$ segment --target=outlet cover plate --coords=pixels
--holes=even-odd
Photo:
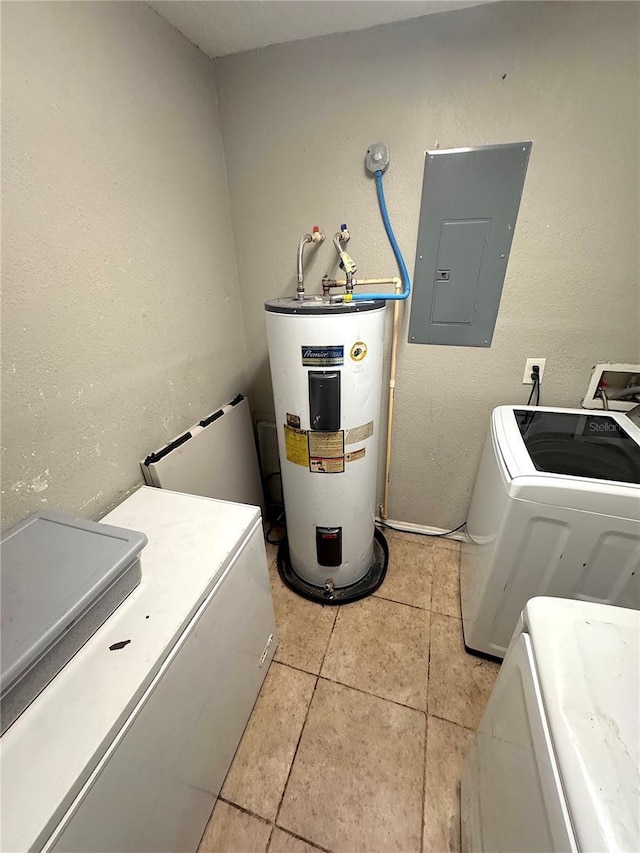
[[[527,358],[523,378],[522,384],[528,385],[532,385],[533,381],[531,378],[532,369],[534,365],[539,365],[539,374],[540,384],[542,384],[546,362],[546,358]]]

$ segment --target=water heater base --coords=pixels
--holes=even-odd
[[[372,594],[381,586],[387,571],[389,554],[386,540],[382,532],[375,528],[373,563],[368,572],[356,583],[330,591],[310,583],[299,576],[292,567],[290,560],[288,542],[286,538],[279,544],[277,563],[280,576],[284,584],[302,597],[324,604],[333,605],[338,605],[355,601]],[[331,568],[327,568],[327,573],[332,572]]]

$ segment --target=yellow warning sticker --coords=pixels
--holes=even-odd
[[[357,450],[350,452],[345,455],[346,462],[353,462],[358,460],[364,458],[366,452],[366,448],[362,447]]]
[[[345,444],[349,444],[358,443],[365,440],[373,435],[374,429],[374,422],[372,421],[365,424],[349,429],[346,434]]]
[[[342,456],[344,452],[344,431],[328,432],[312,430],[308,432],[308,440],[309,456],[313,457],[336,458]]]
[[[344,473],[344,456],[336,458],[316,457],[311,457],[309,467],[311,472],[316,473]]]
[[[307,467],[309,466],[309,456],[307,438],[307,432],[284,424],[284,434],[286,454],[287,460],[295,464]]]

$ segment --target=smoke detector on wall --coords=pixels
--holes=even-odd
[[[615,411],[630,411],[638,405],[638,400],[633,397],[625,399],[612,399],[625,389],[640,386],[640,365],[636,364],[610,363],[603,363],[594,366],[587,392],[581,403],[583,408],[592,409],[604,409],[605,405],[600,388],[604,391],[609,409]]]

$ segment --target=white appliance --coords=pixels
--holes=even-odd
[[[512,853],[516,851],[585,851],[617,853],[640,850],[640,613],[632,610],[591,603],[537,597],[527,604],[506,656],[465,765],[461,785],[462,849],[470,853]]]
[[[142,555],[142,579],[139,585],[0,739],[2,770],[2,849],[8,851],[103,851],[107,853],[134,851],[195,851],[258,694],[276,646],[275,626],[259,509],[144,486],[103,519],[110,524],[145,531],[149,541]]]
[[[536,595],[546,595],[640,608],[640,429],[623,414],[567,409],[502,406],[493,411],[468,514],[467,530],[472,542],[463,544],[461,564],[461,599],[465,646],[496,657],[503,657],[519,616],[527,601]]]
[[[331,303],[318,297],[276,299],[266,303],[266,318],[288,536],[288,554],[295,578],[300,578],[308,595],[313,596],[311,588],[335,590],[353,585],[370,574],[376,559],[374,540],[378,445],[380,437],[380,405],[383,359],[385,305],[383,301]]]

